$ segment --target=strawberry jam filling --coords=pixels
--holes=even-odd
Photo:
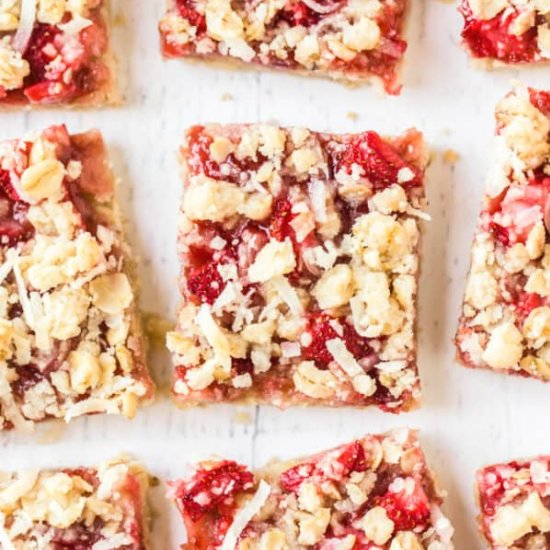
[[[497,59],[507,63],[528,63],[533,61],[539,52],[537,41],[537,30],[535,25],[519,35],[513,34],[511,28],[515,21],[522,14],[517,10],[506,9],[491,19],[487,20],[476,19],[466,1],[460,8],[465,20],[465,25],[461,36],[473,57]]]
[[[386,511],[388,518],[394,522],[396,531],[407,531],[426,527],[430,520],[430,508],[428,498],[421,487],[415,484],[414,489],[411,495],[405,490],[395,492],[390,490],[384,495],[377,500],[377,505],[383,507]]]

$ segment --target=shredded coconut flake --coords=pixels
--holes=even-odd
[[[59,27],[62,31],[68,35],[77,35],[83,30],[91,25],[92,25],[92,21],[83,17],[76,15],[78,16],[74,17],[68,22],[64,24],[60,24]]]
[[[364,374],[364,371],[354,357],[347,348],[343,340],[339,338],[334,338],[326,342],[326,347],[336,361],[342,368],[350,378],[352,378],[358,375]]]
[[[65,420],[67,424],[73,419],[79,416],[95,413],[118,414],[120,410],[118,401],[101,398],[89,398],[69,406],[65,415]]]
[[[322,181],[314,179],[310,182],[308,187],[311,199],[313,211],[317,220],[322,223],[327,222],[326,195],[326,191],[325,186]]]
[[[18,290],[19,297],[27,325],[33,330],[35,326],[32,306],[30,301],[25,282],[22,275],[19,265],[19,258],[15,257],[13,263],[13,269]]]
[[[303,308],[297,293],[295,289],[283,275],[272,279],[271,281],[274,287],[281,298],[289,307],[293,315],[298,316],[303,315]]]
[[[267,500],[271,491],[271,486],[263,480],[261,480],[257,491],[252,499],[242,508],[237,512],[233,521],[228,530],[221,546],[219,550],[235,550],[239,537],[248,524],[252,519],[260,510]]]
[[[124,546],[133,544],[135,541],[128,534],[122,533],[118,533],[106,539],[97,542],[92,546],[92,550],[115,550]]]
[[[36,0],[22,0],[19,24],[17,31],[13,38],[12,47],[19,52],[24,53],[30,40],[36,18]]]

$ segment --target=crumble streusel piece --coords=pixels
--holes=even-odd
[[[128,248],[122,236],[122,226],[114,199],[114,176],[108,163],[104,142],[97,130],[70,136],[64,126],[55,126],[21,139],[0,143],[0,429],[31,428],[33,422],[51,418],[71,418],[85,414],[105,412],[134,416],[138,403],[151,399],[153,386],[144,363],[145,359]]]
[[[149,485],[149,476],[140,464],[122,459],[107,462],[95,467],[38,471],[30,470],[14,473],[0,472],[0,545],[3,550],[58,550],[67,548],[97,550],[148,550],[149,521],[146,498]]]
[[[456,341],[459,360],[466,366],[479,367],[550,380],[550,242],[549,238],[550,144],[550,92],[519,87],[498,103],[496,111],[497,123],[493,166],[488,176],[486,194],[472,248],[472,259]]]
[[[182,547],[187,550],[287,550],[349,550],[368,548],[383,550],[453,550],[453,528],[440,509],[445,493],[437,487],[414,432],[401,429],[381,435],[370,435],[335,449],[297,460],[272,463],[262,470],[252,473],[246,467],[229,460],[212,460],[199,463],[185,479],[172,484],[172,496],[183,516],[189,540]]]
[[[403,29],[408,0],[348,0],[319,2],[315,0],[281,0],[274,2],[263,0],[253,3],[233,3],[228,0],[172,0],[169,9],[160,24],[163,54],[168,57],[185,57],[212,60],[218,59],[308,74],[320,75],[350,82],[374,81],[382,84],[388,94],[398,94],[401,87],[398,81],[398,69],[407,46],[403,38]]]
[[[118,102],[119,98],[114,81],[114,63],[110,52],[106,12],[107,0],[0,0],[0,108],[28,105],[75,104],[89,106],[99,106]]]
[[[423,177],[428,155],[420,133],[412,129],[399,137],[384,139],[374,132],[351,135],[322,134],[299,128],[289,129],[260,125],[191,127],[182,150],[185,177],[179,229],[179,252],[182,263],[181,290],[183,297],[176,330],[167,335],[175,366],[174,392],[179,403],[187,405],[226,401],[264,402],[283,407],[292,404],[375,405],[394,413],[414,406],[420,393],[416,361],[415,328],[420,229],[424,199]]]

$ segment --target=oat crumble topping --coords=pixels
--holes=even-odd
[[[108,165],[104,144],[98,131],[70,136],[64,126],[56,126],[21,139],[0,143],[0,429],[32,428],[33,422],[51,418],[64,418],[68,421],[73,417],[97,412],[120,413],[132,418],[139,402],[151,398],[152,384],[144,365],[144,353],[130,273],[129,253],[121,232],[121,225],[113,199],[114,177]]]
[[[265,468],[253,473],[244,466],[228,460],[215,460],[198,463],[187,479],[172,483],[172,495],[183,516],[189,539],[182,547],[188,550],[207,550],[233,548],[240,550],[357,550],[361,548],[375,548],[379,550],[453,550],[453,528],[440,509],[445,493],[438,488],[426,463],[415,433],[404,428],[381,435],[372,435],[320,454],[287,462],[273,462]]]
[[[548,217],[550,181],[550,92],[518,87],[498,104],[496,112],[497,125],[493,166],[487,178],[487,190],[473,245],[471,267],[467,282],[461,318],[456,338],[459,360],[467,366],[481,367],[549,380],[550,376],[550,288],[548,284],[550,259],[549,221]]]
[[[147,550],[148,519],[146,515],[146,494],[149,483],[149,476],[139,464],[122,459],[104,463],[95,468],[64,469],[48,471],[27,470],[16,473],[0,472],[0,544],[4,550],[58,550],[62,548],[86,548],[90,550]]]
[[[407,4],[406,0],[280,0],[238,4],[229,0],[174,0],[160,24],[163,52],[168,57],[223,58],[270,67],[324,75],[341,80],[352,81],[376,80],[382,82],[387,93],[399,94],[400,86],[397,80],[397,70],[406,47],[402,34]]]
[[[176,367],[174,393],[181,404],[227,401],[260,401],[282,406],[293,404],[376,405],[393,412],[409,409],[420,396],[415,347],[416,299],[420,218],[425,217],[423,175],[428,156],[420,134],[412,130],[397,138],[384,139],[374,132],[341,136],[267,126],[211,126],[190,128],[182,152],[186,172],[179,227],[179,251],[182,262],[182,302],[176,329],[166,337]]]

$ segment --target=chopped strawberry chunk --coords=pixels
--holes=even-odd
[[[197,11],[196,3],[192,0],[177,0],[177,7],[179,14],[189,22],[189,24],[197,28],[197,33],[204,33],[206,30],[206,21],[205,16]]]
[[[359,441],[355,441],[346,447],[343,452],[337,460],[343,467],[342,476],[346,476],[353,471],[362,472],[367,470],[368,464],[366,454],[364,448]]]
[[[77,86],[73,83],[67,84],[56,81],[44,81],[25,88],[24,93],[28,100],[32,103],[37,103],[46,104],[62,102],[70,99],[75,96],[78,90]]]
[[[512,221],[505,226],[493,220],[489,224],[490,229],[498,240],[506,246],[518,242],[525,242],[534,225],[543,218],[549,196],[550,178],[536,179],[530,185],[516,185],[509,187],[504,197],[500,203],[500,208],[497,212],[504,218]]]
[[[550,91],[537,90],[531,88],[529,89],[530,99],[531,103],[544,114],[550,118]]]
[[[287,198],[281,198],[276,200],[273,208],[272,215],[269,227],[269,231],[272,237],[279,241],[284,241],[285,238],[294,236],[294,232],[290,224],[294,216],[291,211],[292,206],[290,202]]]
[[[22,202],[14,202],[0,192],[0,243],[12,246],[22,241],[30,239],[34,233],[34,228],[26,218],[26,214],[29,206]]]
[[[532,310],[543,305],[543,299],[540,295],[535,293],[531,293],[523,291],[520,294],[517,299],[516,306],[520,319],[526,318]]]
[[[280,13],[280,17],[292,26],[296,26],[300,25],[306,27],[311,26],[319,22],[322,15],[314,11],[301,1],[294,2],[290,1]]]
[[[343,154],[335,162],[337,171],[342,167],[350,174],[354,163],[363,169],[364,174],[372,183],[375,189],[379,190],[398,182],[398,174],[401,169],[408,168],[412,173],[412,178],[404,183],[409,186],[414,186],[420,183],[420,175],[415,167],[406,162],[399,153],[391,144],[384,140],[375,132],[370,131],[357,136],[347,145]]]
[[[215,261],[202,266],[192,269],[187,277],[187,285],[190,292],[198,297],[203,302],[213,304],[224,289],[225,284],[218,270],[218,265]]]
[[[480,20],[475,18],[468,3],[464,2],[460,9],[465,19],[465,26],[462,32],[462,36],[472,55],[480,58],[485,57],[497,59],[510,63],[524,63],[531,62],[538,50],[537,41],[537,31],[535,26],[518,36],[510,32],[510,27],[514,21],[521,13],[517,10],[505,10],[489,20]]]
[[[357,358],[362,358],[370,352],[370,348],[368,343],[368,339],[361,336],[357,333],[353,327],[346,322],[341,323],[343,332],[340,336],[330,321],[338,323],[338,320],[333,318],[322,312],[311,315],[308,332],[311,334],[311,343],[303,348],[303,354],[306,359],[315,361],[318,366],[326,368],[329,363],[334,360],[332,355],[326,347],[326,341],[336,338],[341,338],[345,343],[348,350]]]
[[[233,461],[225,461],[208,470],[204,469],[198,470],[192,480],[179,486],[176,493],[176,497],[182,508],[190,517],[193,521],[197,521],[207,513],[216,510],[220,507],[231,507],[234,503],[234,497],[238,492],[251,490],[254,485],[254,475],[244,467]]]
[[[30,74],[28,78],[29,82],[33,83],[45,80],[46,67],[58,54],[57,48],[54,45],[55,38],[63,32],[60,29],[52,25],[40,23],[35,26],[31,36],[29,44],[24,56],[29,63],[30,67]]]
[[[11,182],[11,177],[9,171],[0,169],[0,189],[13,201],[19,201],[20,199],[19,195],[13,186]]]
[[[430,509],[428,500],[422,488],[415,484],[414,492],[408,494],[406,488],[398,492],[389,491],[378,500],[377,505],[382,506],[386,511],[389,518],[394,522],[396,531],[405,530],[411,530],[420,527],[424,527],[428,524],[430,517]]]
[[[297,492],[300,486],[304,481],[312,476],[315,471],[315,465],[312,463],[303,463],[290,468],[281,474],[280,479],[280,484],[283,489],[290,492]]]

